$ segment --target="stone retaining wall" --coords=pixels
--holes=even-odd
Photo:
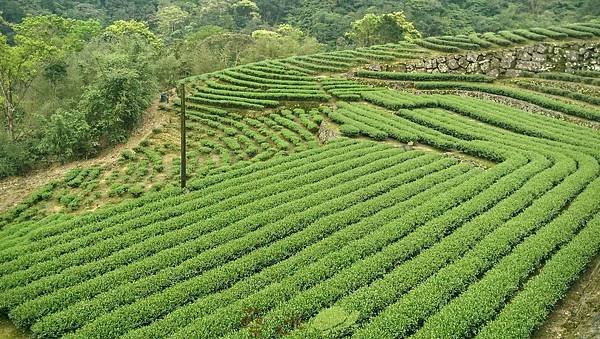
[[[564,71],[581,70],[589,70],[600,71],[600,41],[587,42],[542,43],[514,48],[488,51],[473,51],[463,54],[445,55],[432,58],[425,58],[410,62],[384,66],[372,65],[372,69],[381,69],[390,71],[409,72],[471,73],[485,74],[494,77],[511,77],[518,76],[525,72]]]

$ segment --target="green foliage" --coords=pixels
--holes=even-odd
[[[253,43],[244,54],[242,59],[244,63],[267,59],[282,58],[296,55],[313,54],[317,52],[321,49],[321,45],[313,37],[307,36],[300,30],[289,25],[279,25],[275,31],[263,30],[257,30],[252,33]]]
[[[161,4],[158,9],[156,14],[158,22],[158,31],[161,35],[165,37],[170,38],[183,28],[183,24],[188,20],[190,14],[184,10],[180,7],[174,4]]]
[[[91,153],[94,148],[90,136],[91,129],[86,120],[86,118],[80,111],[59,111],[51,116],[43,131],[44,134],[39,147],[41,153],[45,153],[52,157],[56,157],[60,161],[65,162]]]
[[[349,124],[344,124],[340,126],[340,131],[342,134],[343,135],[349,137],[355,137],[359,135],[360,133],[360,129],[356,127]]]
[[[149,28],[145,23],[133,20],[126,21],[122,20],[114,22],[109,26],[104,29],[103,38],[111,42],[126,41],[147,45],[157,50],[162,46],[162,42]]]
[[[600,113],[596,110],[592,108],[578,106],[574,104],[564,102],[529,91],[496,85],[476,84],[444,82],[426,82],[414,84],[417,89],[456,89],[487,92],[492,94],[501,95],[529,102],[542,107],[558,111],[567,114],[595,121],[600,121]]]
[[[513,87],[481,75],[357,71],[356,76],[406,81],[419,90],[442,90],[431,93],[376,88],[339,75],[372,60],[392,61],[428,55],[429,51],[408,43],[377,46],[344,53],[326,53],[260,62],[191,78],[188,126],[192,151],[188,155],[191,172],[196,174],[185,193],[171,187],[180,159],[173,157],[174,143],[166,134],[170,128],[155,132],[132,151],[125,151],[104,184],[112,201],[135,198],[81,215],[25,221],[36,216],[36,204],[54,197],[70,210],[98,197],[102,168],[78,168],[25,200],[0,222],[0,310],[36,337],[240,337],[289,335],[293,337],[464,337],[474,333],[527,336],[539,323],[598,250],[597,224],[600,157],[597,133],[569,115],[598,120],[594,90],[589,96],[550,86],[532,88],[537,92],[588,100],[589,106]],[[153,95],[155,78],[149,75],[162,52],[139,24],[119,26],[85,46],[67,61],[67,77],[75,67],[84,85],[73,110],[57,109],[50,118],[43,142],[73,149],[82,142],[111,143],[124,139]],[[439,49],[462,50],[523,41],[511,32],[478,36],[447,36],[418,40]],[[451,88],[514,98],[564,113],[561,120],[484,99],[442,93]],[[571,74],[541,74],[568,88],[596,79],[593,71]],[[315,136],[324,117],[339,125],[343,136],[322,146]],[[229,45],[225,35],[217,33],[207,38],[242,54],[246,47]],[[274,31],[257,32],[260,39],[277,41]],[[264,112],[238,112],[224,107],[247,109],[275,108]],[[241,0],[238,9],[243,15],[254,3]],[[148,180],[161,180],[145,195]],[[310,101],[330,101],[330,94],[342,99],[321,104]],[[335,77],[317,73],[336,72]]]
[[[140,121],[142,114],[149,105],[154,94],[156,86],[152,78],[148,62],[143,54],[133,58],[127,55],[120,54],[117,49],[113,54],[105,53],[100,62],[96,61],[96,68],[98,72],[92,84],[86,89],[78,106],[79,110],[84,114],[90,126],[93,136],[98,142],[112,144],[124,141],[128,134]],[[126,43],[125,48],[129,47]]]
[[[383,79],[406,81],[448,81],[452,80],[456,81],[477,82],[492,82],[493,78],[484,75],[476,74],[460,74],[438,73],[412,73],[390,72],[379,72],[373,71],[361,70],[356,72],[356,76],[361,77]]]
[[[0,132],[0,178],[21,174],[31,168],[35,159],[33,158],[26,145],[12,142],[6,133]]]
[[[353,41],[358,46],[363,47],[378,44],[393,43],[401,41],[412,41],[413,39],[421,37],[421,35],[414,26],[412,22],[408,21],[403,12],[395,12],[381,15],[371,14],[367,14],[363,18],[352,23],[352,30],[345,35]]]

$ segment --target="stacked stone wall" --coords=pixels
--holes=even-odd
[[[480,51],[474,51],[462,54],[446,55],[384,66],[372,65],[371,69],[405,72],[473,73],[485,74],[494,77],[512,77],[521,75],[525,72],[565,71],[582,70],[600,71],[600,41],[588,42],[542,43],[508,49]]]

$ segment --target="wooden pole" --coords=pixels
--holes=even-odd
[[[185,86],[184,82],[181,86],[181,114],[180,118],[181,122],[181,166],[181,187],[182,189],[186,188],[186,182],[187,178],[186,171],[186,93]]]

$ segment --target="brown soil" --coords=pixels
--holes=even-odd
[[[14,206],[20,202],[31,193],[50,181],[59,180],[70,170],[77,167],[105,166],[115,163],[119,158],[122,151],[126,149],[130,149],[136,146],[151,133],[154,128],[164,125],[169,118],[160,111],[158,102],[154,102],[147,110],[143,120],[139,128],[129,137],[127,142],[112,148],[105,150],[95,158],[71,162],[67,164],[55,164],[45,168],[36,170],[24,176],[12,177],[0,180],[0,209],[0,213]]]
[[[15,327],[11,321],[4,317],[0,318],[0,338],[5,339],[23,339],[28,338],[28,336]]]
[[[543,325],[533,336],[534,339],[550,338],[555,339],[573,339],[578,338],[585,339],[600,338],[600,255],[597,255],[595,259],[590,263],[587,270],[578,281],[574,284],[566,295],[556,306],[554,310]]]

